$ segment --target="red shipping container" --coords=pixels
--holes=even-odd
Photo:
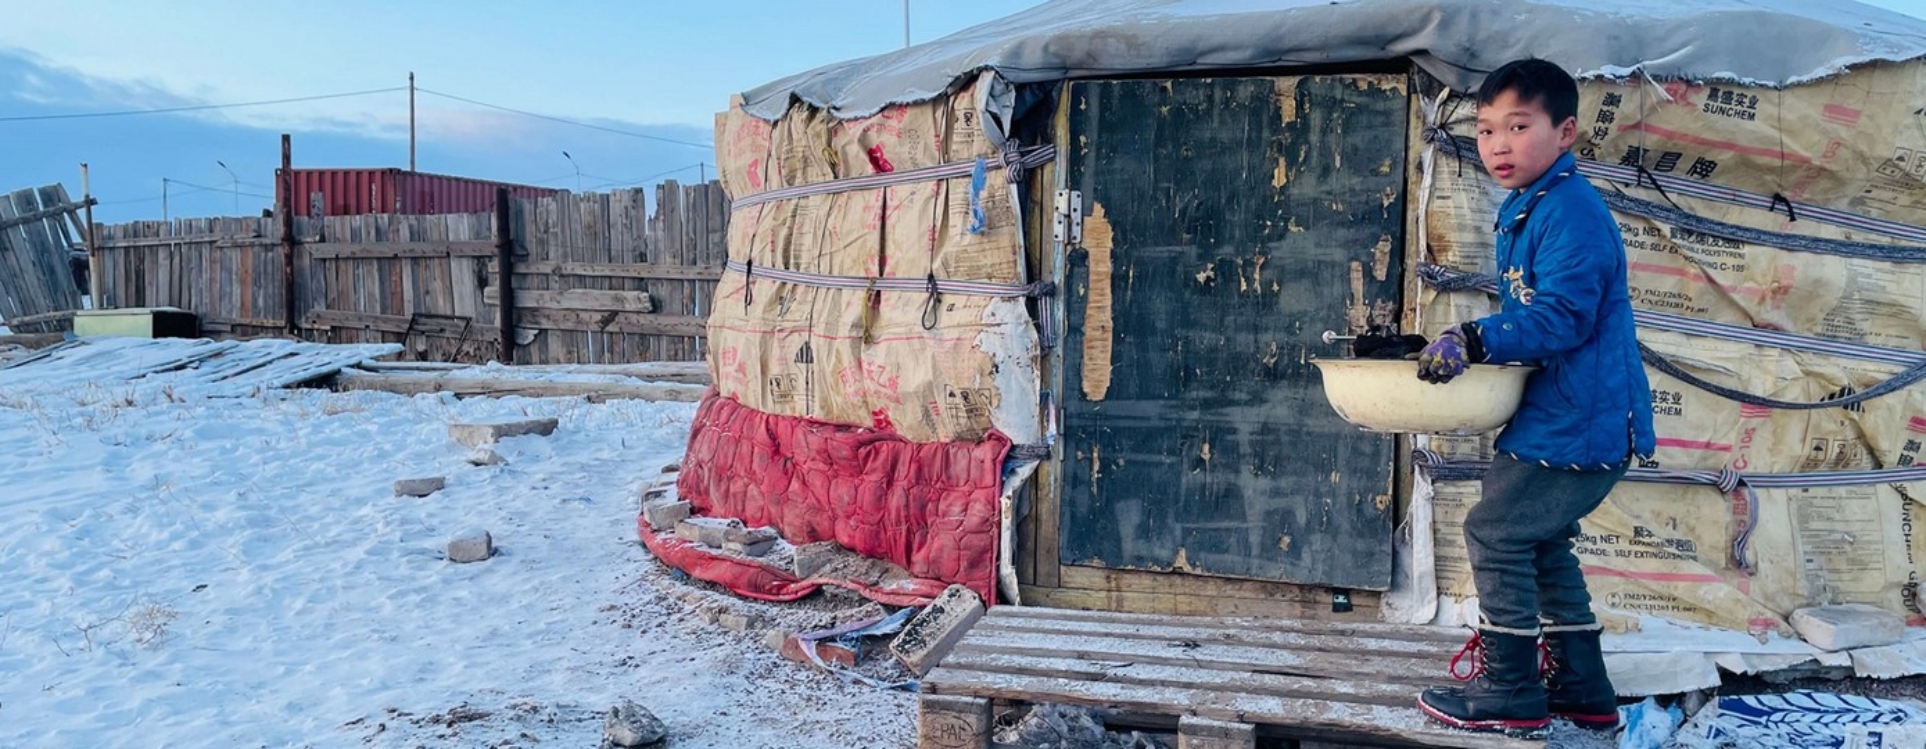
[[[306,217],[317,215],[336,216],[375,214],[429,215],[436,214],[481,213],[493,211],[496,188],[506,187],[515,199],[532,199],[557,195],[564,190],[388,168],[372,169],[330,169],[298,168],[292,170],[293,214]],[[277,205],[281,204],[287,181],[280,178],[277,169],[276,190]]]

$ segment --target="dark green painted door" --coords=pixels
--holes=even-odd
[[[1326,329],[1347,332],[1399,320],[1405,212],[1406,78],[1398,75],[1341,76],[1076,82],[1065,93],[1067,186],[1084,194],[1084,242],[1066,257],[1068,333],[1064,348],[1061,560],[1064,564],[1169,571],[1379,590],[1390,584],[1394,440],[1347,426],[1327,407],[1311,357],[1342,353],[1317,339]]]

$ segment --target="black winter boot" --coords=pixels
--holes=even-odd
[[[1517,738],[1545,739],[1550,724],[1542,675],[1539,640],[1536,634],[1522,635],[1480,628],[1453,661],[1453,675],[1468,681],[1463,687],[1439,687],[1428,689],[1418,699],[1420,709],[1431,718],[1455,728],[1484,732],[1501,732]],[[1460,674],[1457,667],[1468,655],[1471,662],[1469,673]]]
[[[1594,625],[1545,626],[1544,635],[1551,661],[1545,677],[1548,710],[1554,716],[1568,720],[1578,727],[1594,730],[1614,730],[1619,724],[1616,695],[1606,671],[1600,645],[1600,626]]]

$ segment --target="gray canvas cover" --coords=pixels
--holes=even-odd
[[[834,64],[772,82],[744,94],[746,110],[773,121],[796,99],[826,108],[839,119],[868,116],[891,104],[926,100],[941,94],[964,76],[988,68],[1012,84],[1120,74],[1346,63],[1409,58],[1455,89],[1468,90],[1488,71],[1510,60],[1533,55],[1554,61],[1581,77],[1626,75],[1636,70],[1648,75],[1781,86],[1828,76],[1860,63],[1926,58],[1926,21],[1848,0],[1055,0],[1026,11],[900,51]]]

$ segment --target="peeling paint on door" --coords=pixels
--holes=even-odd
[[[1105,400],[1111,381],[1113,338],[1113,302],[1111,289],[1113,232],[1102,204],[1093,202],[1091,214],[1085,221],[1083,246],[1088,254],[1089,268],[1088,294],[1085,303],[1082,377],[1084,397],[1093,401]]]
[[[1354,260],[1349,263],[1350,271],[1350,291],[1346,309],[1348,330],[1361,332],[1368,329],[1369,313],[1369,303],[1366,299],[1364,284],[1365,273],[1362,262]]]
[[[1372,277],[1378,282],[1386,281],[1389,270],[1391,253],[1393,248],[1392,238],[1388,235],[1382,235],[1373,249]]]

